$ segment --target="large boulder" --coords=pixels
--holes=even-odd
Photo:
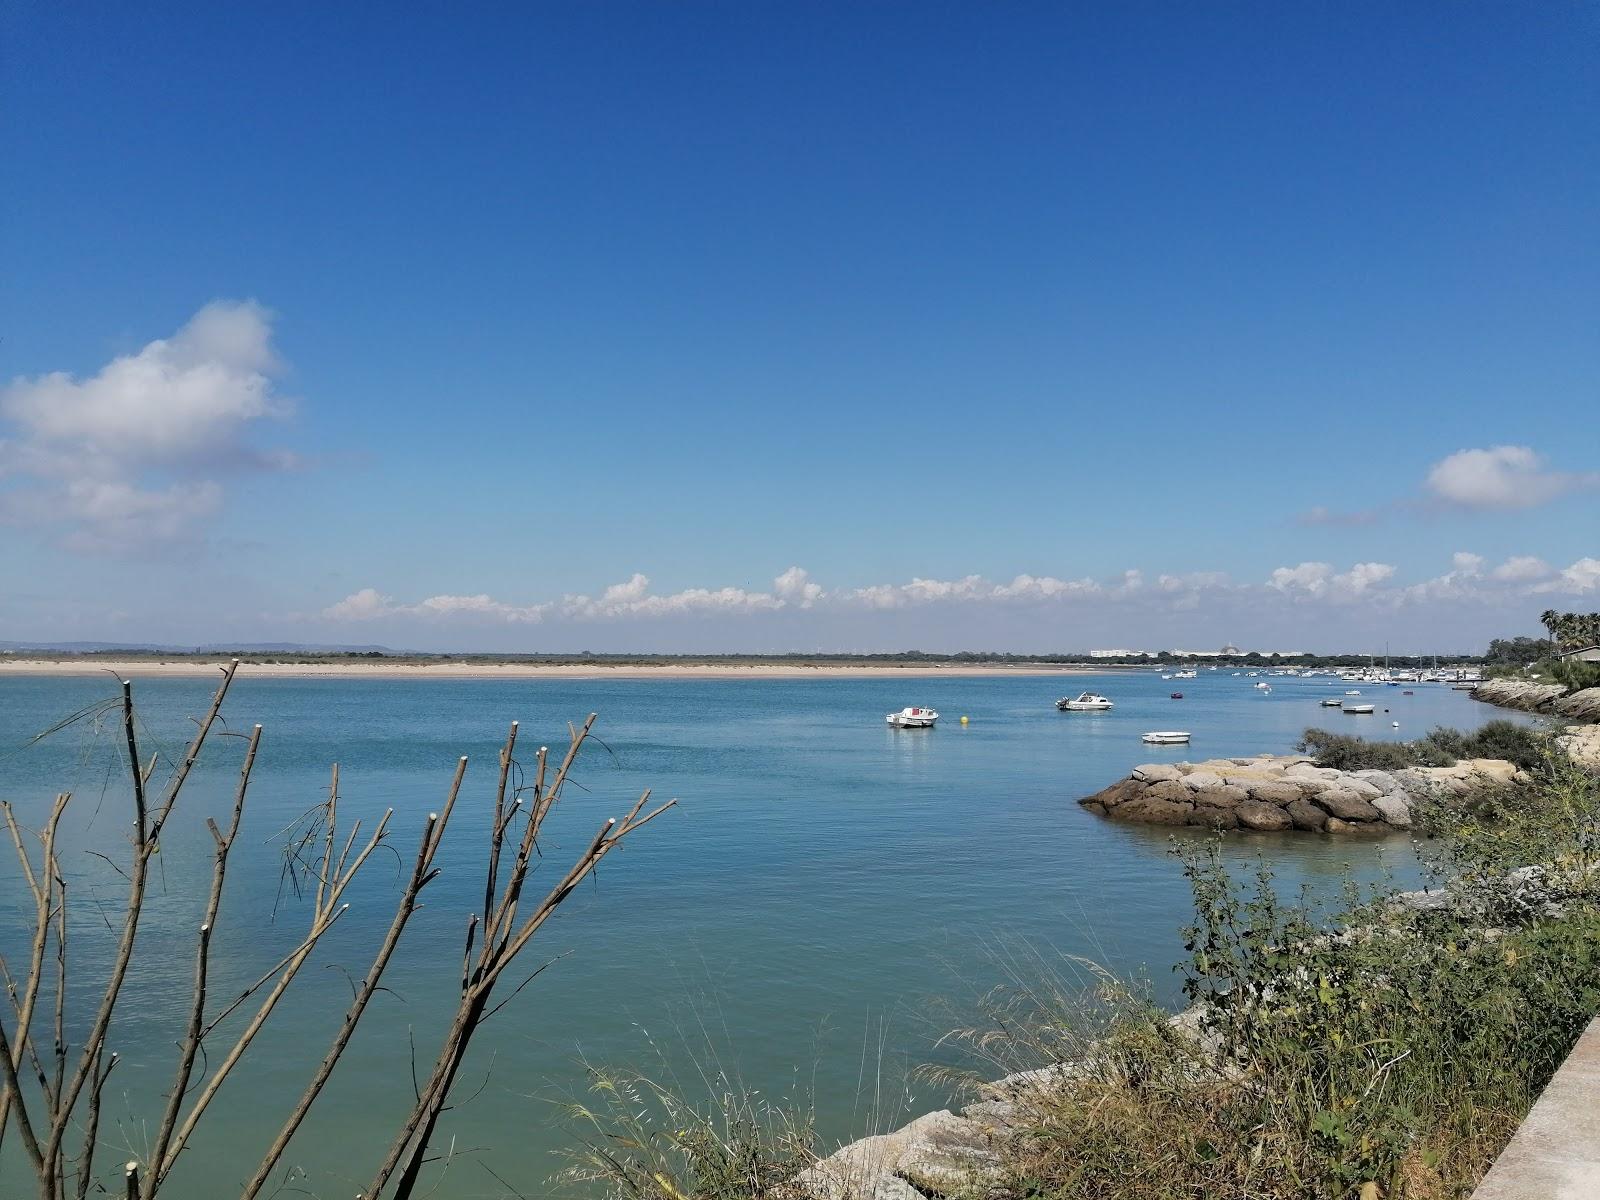
[[[1296,799],[1285,806],[1284,810],[1292,822],[1295,828],[1312,832],[1321,832],[1328,821],[1327,814],[1316,805],[1304,799]]]
[[[1292,820],[1285,811],[1275,805],[1247,798],[1233,809],[1241,826],[1258,831],[1277,831],[1292,828]]]
[[[1295,787],[1305,796],[1313,796],[1340,786],[1341,781],[1338,777],[1332,778],[1325,778],[1291,774],[1285,776],[1285,782]]]
[[[1167,780],[1152,784],[1146,788],[1143,794],[1145,798],[1185,804],[1191,802],[1192,794],[1184,784],[1175,780]]]
[[[1190,789],[1197,792],[1209,788],[1222,787],[1224,782],[1221,776],[1211,771],[1198,768],[1184,776],[1183,783]]]
[[[1097,793],[1080,801],[1084,806],[1100,805],[1104,810],[1109,810],[1132,798],[1141,794],[1144,790],[1144,785],[1131,779],[1120,780]]]
[[[1369,800],[1346,788],[1341,787],[1323,792],[1314,798],[1314,802],[1332,817],[1348,822],[1371,821],[1381,821],[1381,814]]]
[[[1145,764],[1135,767],[1130,777],[1135,780],[1150,783],[1170,781],[1181,781],[1184,773],[1174,766],[1166,764]]]
[[[1379,812],[1386,823],[1397,828],[1409,828],[1413,823],[1409,798],[1402,790],[1382,796],[1371,802],[1374,808]]]
[[[1373,800],[1384,793],[1381,789],[1365,779],[1353,774],[1347,774],[1339,781],[1338,788],[1351,792],[1365,800]]]
[[[1352,773],[1355,778],[1362,780],[1374,787],[1383,795],[1388,795],[1402,789],[1399,783],[1393,775],[1385,771],[1374,769],[1359,770]]]
[[[1301,799],[1302,794],[1300,789],[1292,783],[1281,782],[1253,783],[1248,790],[1251,798],[1282,807]]]
[[[1301,761],[1286,767],[1286,774],[1297,778],[1320,779],[1335,783],[1339,778],[1341,773],[1335,769],[1320,767],[1309,762]]]
[[[1109,814],[1117,819],[1147,824],[1182,826],[1186,824],[1194,806],[1187,801],[1179,803],[1146,795],[1142,795],[1109,810]]]
[[[1232,807],[1213,807],[1197,803],[1187,817],[1187,825],[1213,829],[1229,829],[1238,827],[1238,816]]]
[[[1000,1158],[991,1145],[992,1139],[981,1123],[940,1110],[918,1119],[899,1132],[905,1142],[894,1167],[895,1174],[923,1193],[940,1196],[984,1195],[993,1190],[1001,1175]]]
[[[1218,785],[1204,788],[1194,793],[1193,803],[1198,807],[1232,808],[1249,798],[1248,792],[1242,788],[1226,785]]]

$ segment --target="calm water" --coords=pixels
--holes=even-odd
[[[607,816],[620,813],[644,786],[682,803],[617,853],[529,949],[529,968],[570,950],[481,1033],[454,1124],[461,1151],[438,1196],[510,1196],[477,1159],[530,1195],[544,1195],[566,1133],[559,1103],[583,1097],[584,1064],[638,1064],[694,1082],[693,1063],[715,1059],[767,1095],[814,1092],[824,1135],[842,1138],[944,1098],[903,1078],[952,1020],[935,1002],[964,999],[1000,980],[995,948],[1027,942],[1146,975],[1159,996],[1172,1001],[1188,894],[1167,831],[1118,826],[1089,816],[1073,802],[1140,763],[1288,750],[1308,723],[1391,737],[1505,716],[1439,686],[1364,689],[1380,715],[1354,718],[1316,706],[1346,685],[1278,677],[1269,696],[1223,670],[1172,683],[1144,673],[1070,677],[660,681],[304,681],[239,678],[225,710],[235,730],[266,726],[247,823],[236,853],[214,951],[215,996],[263,971],[302,936],[306,906],[280,894],[279,832],[318,799],[337,760],[346,820],[396,809],[396,847],[409,861],[424,814],[440,805],[457,756],[472,756],[467,787],[432,886],[382,995],[291,1158],[307,1167],[311,1194],[346,1197],[365,1181],[410,1097],[410,1036],[427,1064],[452,997],[466,918],[481,901],[482,814],[492,798],[496,751],[511,718],[522,721],[521,759],[542,741],[564,745],[566,721],[599,711],[598,734],[544,848],[552,875]],[[203,816],[224,815],[243,742],[215,739],[171,830],[113,1044],[126,1057],[108,1090],[103,1165],[139,1156],[166,1089],[192,967],[193,933],[209,848]],[[389,914],[401,867],[394,856],[375,858],[350,910],[267,1029],[269,1052],[235,1074],[181,1168],[175,1198],[220,1196],[256,1162],[325,1046]],[[83,723],[30,748],[26,737],[112,691],[111,680],[0,678],[0,793],[36,820],[58,789],[76,794],[65,865],[88,880],[76,892],[71,944],[81,959],[105,951],[98,899],[115,907],[122,883],[88,853],[125,854],[123,777],[116,732]],[[1333,888],[1351,867],[1359,878],[1416,873],[1408,843],[1233,835],[1225,852],[1242,867],[1265,854],[1289,887]],[[210,691],[204,680],[137,682],[148,744],[177,750]],[[25,958],[22,885],[8,851],[0,872],[0,948],[13,965]],[[882,714],[911,703],[935,706],[945,718],[932,732],[889,730]],[[1051,701],[1089,687],[1118,702],[1111,714],[1058,714]],[[1142,747],[1140,732],[1189,728],[1192,747]],[[17,1176],[0,1169],[0,1193],[11,1194]]]

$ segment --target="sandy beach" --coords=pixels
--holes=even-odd
[[[598,664],[449,661],[419,663],[351,661],[293,663],[241,661],[241,677],[416,679],[620,679],[793,679],[839,677],[900,677],[912,673],[929,676],[1041,676],[1083,674],[1106,669],[1080,666],[923,664],[888,665],[800,664]],[[0,656],[0,676],[87,676],[111,674],[123,678],[148,677],[207,677],[215,675],[225,660],[174,659],[170,660],[40,659]]]

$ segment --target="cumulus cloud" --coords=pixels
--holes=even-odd
[[[1450,455],[1433,466],[1427,477],[1427,487],[1436,498],[1457,507],[1485,510],[1512,510],[1533,507],[1574,491],[1600,487],[1600,473],[1578,474],[1549,470],[1543,457],[1528,446],[1501,445],[1484,449],[1465,449]]]
[[[774,580],[774,594],[786,603],[793,604],[807,609],[824,597],[824,590],[820,585],[811,580],[808,572],[801,567],[791,566]]]
[[[13,524],[54,530],[72,547],[93,552],[120,549],[132,551],[185,540],[223,505],[223,486],[208,476],[220,466],[275,470],[294,466],[292,455],[252,447],[247,433],[264,419],[283,417],[289,407],[273,386],[283,367],[271,346],[271,314],[255,303],[218,302],[205,306],[171,338],[154,340],[135,353],[117,357],[86,379],[60,371],[33,378],[18,378],[0,390],[0,428],[11,435],[0,441],[0,476],[12,482],[0,499],[0,518]]]
[[[1554,573],[1552,568],[1540,558],[1532,556],[1512,556],[1490,573],[1493,579],[1504,582],[1524,582],[1545,579]]]
[[[1325,562],[1303,562],[1294,567],[1281,567],[1273,570],[1266,585],[1277,592],[1297,598],[1324,599],[1337,601],[1358,599],[1393,576],[1397,568],[1389,564],[1374,562],[1357,563],[1345,572],[1337,572],[1333,566]]]
[[[1586,595],[1600,592],[1600,559],[1586,556],[1562,570],[1557,578],[1539,586],[1535,590],[1541,592],[1561,592],[1577,595]]]

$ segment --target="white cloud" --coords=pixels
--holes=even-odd
[[[1561,592],[1586,595],[1600,591],[1600,559],[1586,556],[1561,571],[1558,579],[1539,586],[1536,590],[1542,592]]]
[[[1267,582],[1269,588],[1298,599],[1326,599],[1334,601],[1346,601],[1360,598],[1395,575],[1395,566],[1374,562],[1357,563],[1346,572],[1338,573],[1331,564],[1323,562],[1303,562],[1294,567],[1279,567],[1272,572]]]
[[[1485,561],[1484,556],[1468,552],[1456,552],[1452,557],[1452,561],[1454,570],[1464,575],[1474,576],[1480,573]]]
[[[254,303],[215,302],[203,308],[171,338],[152,341],[136,353],[115,358],[92,376],[81,380],[63,372],[15,380],[0,390],[0,417],[16,434],[0,443],[0,476],[15,480],[0,506],[0,518],[10,523],[58,530],[69,545],[88,551],[129,550],[185,540],[222,506],[223,489],[210,475],[219,465],[282,470],[294,466],[294,458],[280,451],[260,452],[246,442],[247,431],[261,420],[284,416],[288,404],[274,392],[273,380],[282,368],[271,346],[271,314]]]
[[[1504,445],[1483,449],[1460,450],[1434,465],[1427,476],[1427,486],[1437,498],[1460,507],[1490,510],[1510,510],[1533,507],[1570,492],[1600,486],[1600,474],[1574,474],[1548,470],[1542,457],[1530,447]]]
[[[1544,579],[1555,573],[1551,567],[1541,559],[1533,556],[1512,556],[1490,573],[1493,579],[1504,582],[1523,582]]]
[[[337,621],[350,621],[369,620],[388,615],[396,611],[388,597],[371,588],[364,588],[323,609],[321,614],[324,618]]]
[[[803,608],[809,608],[824,596],[824,589],[810,579],[809,574],[805,569],[793,565],[777,577],[774,581],[774,594],[786,603],[795,604]]]

